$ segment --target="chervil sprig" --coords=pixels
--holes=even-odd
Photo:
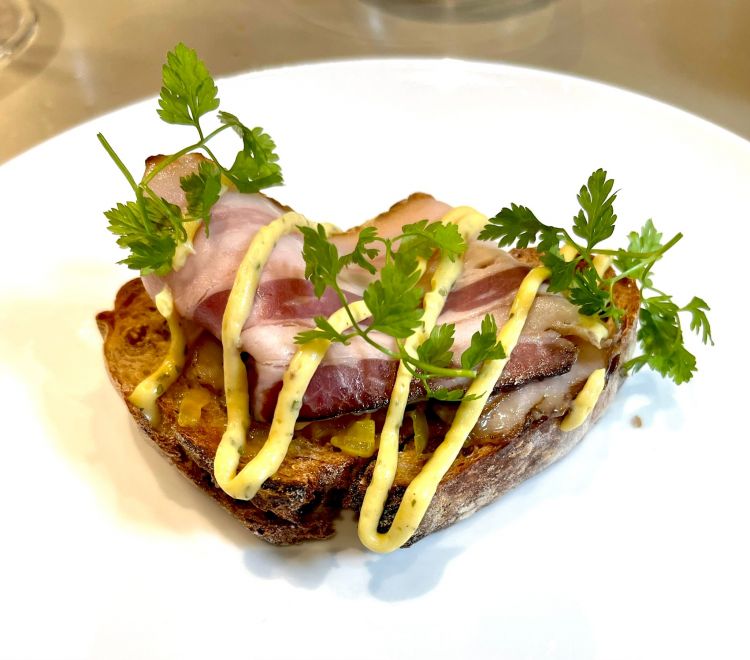
[[[401,360],[414,377],[421,381],[428,396],[447,401],[458,401],[464,396],[461,389],[432,388],[430,383],[435,377],[474,378],[480,365],[485,361],[505,357],[502,346],[497,340],[497,327],[493,316],[487,315],[459,360],[461,367],[453,366],[454,324],[435,325],[428,338],[417,348],[415,356],[405,349],[404,340],[419,328],[423,314],[422,301],[424,292],[419,285],[423,270],[421,264],[437,252],[452,260],[465,253],[466,243],[455,225],[424,220],[404,227],[400,235],[392,238],[381,237],[374,226],[362,228],[352,253],[340,255],[335,244],[328,239],[323,228],[300,228],[304,238],[303,255],[306,265],[306,274],[319,298],[329,288],[335,292],[344,308],[349,310],[349,302],[338,280],[343,270],[355,263],[372,274],[380,273],[364,290],[363,299],[371,313],[368,325],[358,324],[350,313],[351,329],[343,333],[337,332],[323,316],[314,318],[316,328],[298,334],[294,341],[301,344],[317,339],[346,343],[358,336],[393,360]],[[394,338],[395,349],[384,345],[375,337],[377,332]],[[381,259],[382,263],[375,265],[375,259]]]
[[[631,232],[627,249],[605,249],[599,245],[613,234],[617,218],[613,205],[616,198],[614,183],[601,168],[592,174],[577,196],[580,208],[573,220],[572,234],[564,228],[543,224],[528,208],[514,204],[501,210],[490,222],[480,235],[480,239],[493,240],[504,246],[514,245],[522,249],[536,242],[542,263],[550,270],[549,291],[562,292],[586,314],[619,322],[624,312],[617,306],[614,296],[614,286],[622,279],[629,278],[637,281],[641,294],[640,325],[637,335],[642,353],[625,364],[624,368],[636,371],[646,365],[679,384],[690,379],[696,371],[695,357],[685,347],[680,314],[690,314],[690,327],[704,343],[713,343],[707,313],[709,306],[703,299],[695,297],[686,305],[680,306],[667,294],[654,287],[652,267],[683,237],[679,232],[665,243],[651,220],[647,221],[639,232]],[[595,258],[609,258],[617,270],[596,266]],[[559,244],[566,244],[576,253],[574,258],[565,258]]]
[[[283,183],[275,142],[260,128],[248,128],[235,115],[224,111],[217,113],[220,126],[206,133],[201,119],[219,108],[218,90],[207,68],[195,51],[180,43],[169,53],[162,71],[162,83],[157,114],[168,124],[194,126],[199,140],[160,160],[138,183],[101,132],[97,137],[133,189],[135,201],[117,205],[105,213],[109,221],[109,228],[117,237],[119,246],[130,250],[130,254],[120,262],[144,274],[155,273],[163,275],[170,271],[177,246],[188,238],[183,223],[191,221],[202,221],[207,234],[209,230],[211,208],[219,199],[223,185],[230,185],[242,192],[254,192]],[[156,194],[149,185],[156,175],[179,158],[194,151],[202,151],[208,159],[193,173],[181,178],[180,184],[186,198],[186,212]],[[208,145],[209,141],[226,129],[232,129],[242,138],[242,146],[230,167],[223,166]]]

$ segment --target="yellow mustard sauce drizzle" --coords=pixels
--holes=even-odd
[[[277,471],[285,457],[293,437],[302,400],[312,378],[331,345],[331,341],[319,339],[298,347],[283,377],[282,385],[267,438],[257,455],[250,460],[238,474],[236,471],[244,444],[235,452],[229,444],[222,450],[223,438],[215,457],[214,468],[217,481],[225,492],[234,498],[248,500],[255,496],[265,480]],[[363,300],[349,304],[351,318],[344,307],[338,310],[326,319],[341,334],[352,327],[352,318],[358,323],[372,315]],[[422,260],[418,266],[423,273],[427,263]],[[219,469],[223,470],[222,477],[223,483],[219,481]]]
[[[606,383],[606,369],[600,368],[591,373],[581,391],[573,401],[571,409],[562,421],[560,425],[561,430],[567,432],[579,427],[587,418],[593,410],[603,390]]]
[[[444,439],[420,472],[407,488],[393,522],[387,533],[378,533],[377,528],[395,473],[395,466],[386,478],[376,482],[377,462],[371,484],[367,492],[360,516],[359,535],[364,545],[375,552],[389,552],[403,545],[415,532],[424,516],[442,478],[450,467],[478,419],[495,384],[500,377],[510,357],[498,360],[486,362],[469,388],[467,394],[478,398],[462,401],[453,422]],[[511,353],[521,334],[526,318],[540,286],[549,275],[549,271],[543,267],[531,269],[522,282],[512,304],[509,319],[497,335],[508,357]],[[381,448],[385,445],[381,434]]]
[[[255,496],[265,480],[272,476],[278,469],[285,457],[293,436],[302,399],[315,372],[330,346],[330,340],[317,339],[298,348],[285,374],[267,439],[256,456],[246,464],[240,472],[236,472],[243,445],[238,449],[223,440],[215,459],[215,474],[222,489],[235,499],[248,500]],[[344,308],[338,310],[327,319],[338,332],[343,332],[353,325]],[[350,304],[350,311],[358,322],[371,315],[363,300]]]
[[[193,240],[198,229],[202,224],[202,220],[191,220],[183,223],[183,228],[185,229],[187,236],[186,240],[180,243],[176,246],[175,253],[172,260],[172,270],[177,271],[183,267],[188,257],[194,253]]]
[[[579,325],[588,331],[591,338],[596,340],[596,345],[599,346],[603,341],[609,337],[609,330],[605,324],[600,321],[595,317],[579,314],[578,321]]]
[[[399,430],[402,424],[412,378],[408,369],[401,362],[394,384],[386,417],[381,432],[379,448],[371,482],[367,489],[361,510],[358,528],[359,538],[366,547],[376,552],[387,552],[401,546],[412,534],[422,517],[434,494],[434,488],[424,503],[420,514],[413,501],[417,496],[413,491],[406,507],[404,499],[397,515],[400,520],[385,534],[378,533],[377,529],[389,491],[394,481],[398,463]],[[418,346],[428,337],[442,310],[448,295],[463,269],[463,258],[458,258],[452,261],[447,256],[442,258],[432,278],[430,291],[424,296],[422,326],[404,342],[405,351],[414,354]],[[487,217],[468,207],[456,207],[441,220],[445,223],[456,223],[461,234],[467,242],[476,236],[487,222]],[[426,475],[428,480],[433,480],[436,475],[435,489],[443,473],[429,472],[429,462],[415,480]],[[465,432],[462,444],[472,427]],[[420,495],[427,496],[426,490]]]
[[[237,479],[237,470],[250,422],[249,409],[249,398],[246,369],[241,357],[241,331],[252,309],[262,270],[272,251],[280,239],[300,226],[315,227],[319,225],[296,213],[287,213],[258,230],[246,252],[240,265],[227,303],[222,322],[222,335],[225,393],[227,409],[227,426],[214,458],[214,475],[219,486],[228,494],[237,499],[250,499],[257,490],[248,495],[250,491],[244,477]],[[333,231],[335,227],[323,224],[327,232]],[[292,434],[296,415],[289,426]],[[284,380],[291,376],[288,368]]]
[[[160,313],[167,321],[170,333],[170,342],[167,354],[157,369],[138,384],[129,397],[129,401],[142,410],[145,416],[154,427],[159,427],[161,420],[160,412],[156,401],[175,381],[184,367],[186,352],[186,345],[185,336],[180,323],[179,316],[174,308],[174,300],[170,289],[166,285],[155,298],[156,307]]]

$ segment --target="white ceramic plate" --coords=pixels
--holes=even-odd
[[[360,549],[350,520],[330,542],[280,550],[255,539],[172,469],[137,431],[105,375],[94,314],[111,306],[115,291],[131,274],[113,263],[120,257],[101,212],[130,192],[97,143],[95,133],[102,130],[135,172],[146,155],[177,150],[193,138],[188,128],[167,127],[157,119],[154,100],[137,104],[80,126],[0,167],[4,249],[0,265],[0,392],[2,403],[0,590],[0,654],[9,657],[136,658],[304,657],[309,658],[693,658],[746,656],[748,573],[747,503],[750,444],[744,412],[746,354],[743,251],[750,241],[747,219],[750,144],[693,116],[641,97],[591,82],[519,68],[453,61],[391,60],[322,64],[244,75],[220,82],[221,107],[267,129],[277,141],[288,184],[272,194],[313,218],[356,224],[417,189],[492,213],[512,201],[524,203],[552,224],[568,222],[576,208],[575,193],[593,169],[604,166],[617,181],[620,237],[651,216],[665,233],[686,232],[679,250],[656,269],[662,284],[686,302],[695,292],[711,302],[716,348],[694,345],[702,368],[698,379],[680,389],[645,372],[630,379],[602,422],[570,456],[487,509],[407,550],[380,557]],[[630,424],[635,414],[644,419],[642,429]]]

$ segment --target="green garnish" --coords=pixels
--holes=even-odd
[[[550,270],[549,291],[564,292],[571,301],[580,307],[583,314],[619,322],[624,312],[615,302],[613,295],[615,283],[628,277],[638,283],[641,295],[640,326],[637,335],[642,353],[625,364],[624,369],[636,371],[646,365],[679,384],[690,380],[696,370],[696,359],[685,347],[680,314],[690,314],[690,329],[699,335],[704,344],[713,344],[710,325],[706,313],[710,308],[703,299],[695,297],[683,307],[675,303],[670,296],[654,286],[652,267],[683,237],[680,232],[665,243],[650,219],[639,232],[631,232],[627,249],[604,249],[599,245],[613,234],[617,217],[612,206],[617,196],[613,192],[614,182],[601,168],[593,173],[577,195],[580,209],[573,220],[572,235],[566,229],[543,224],[528,208],[514,204],[501,210],[481,232],[479,239],[498,241],[499,245],[523,248],[535,243],[543,264]],[[610,256],[619,273],[599,275],[592,261],[596,255]],[[559,247],[561,241],[572,246],[580,256],[570,261],[564,260]]]
[[[372,315],[369,324],[364,326],[356,322],[351,314],[352,327],[344,333],[337,332],[324,317],[315,317],[316,329],[300,332],[294,340],[301,345],[318,338],[346,344],[356,335],[394,360],[401,360],[414,377],[422,382],[428,397],[449,401],[457,401],[464,397],[462,389],[431,388],[430,381],[433,377],[476,378],[478,368],[484,361],[504,358],[505,354],[496,336],[497,328],[494,318],[488,314],[461,357],[461,368],[452,368],[455,324],[438,324],[413,355],[406,351],[403,340],[410,336],[420,326],[423,314],[422,301],[424,292],[419,285],[422,273],[419,261],[430,259],[436,252],[453,260],[466,252],[466,243],[455,225],[424,220],[403,227],[400,235],[390,239],[379,236],[375,227],[366,227],[359,234],[357,243],[352,253],[339,255],[337,248],[327,237],[323,228],[300,228],[304,238],[303,255],[306,265],[306,274],[319,298],[328,287],[335,292],[344,308],[349,310],[349,303],[338,281],[339,274],[350,264],[357,264],[373,275],[379,271],[373,262],[384,250],[384,265],[380,269],[379,278],[371,282],[364,291],[363,298]],[[372,336],[376,331],[395,339],[396,350],[384,346]]]
[[[121,262],[145,275],[151,273],[165,275],[171,270],[176,247],[187,238],[183,223],[201,219],[208,234],[211,208],[219,198],[223,180],[227,180],[241,192],[250,193],[281,184],[283,180],[273,140],[260,128],[247,128],[234,114],[220,111],[218,117],[221,125],[206,134],[200,118],[219,108],[218,90],[204,63],[193,50],[180,43],[167,56],[167,61],[163,68],[158,114],[165,123],[193,126],[198,134],[198,141],[164,158],[138,183],[103,135],[99,132],[98,139],[128,181],[135,194],[136,201],[117,205],[105,213],[109,221],[108,229],[118,237],[117,243],[131,252]],[[197,150],[203,151],[209,160],[200,165],[198,172],[181,178],[180,183],[187,199],[187,214],[155,193],[148,185],[157,174],[180,157]],[[208,146],[208,142],[222,132],[231,128],[240,136],[243,144],[230,168],[223,166]]]

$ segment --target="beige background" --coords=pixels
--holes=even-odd
[[[0,70],[0,162],[84,120],[158,92],[161,65],[165,52],[181,39],[200,51],[215,76],[309,60],[406,55],[451,56],[518,63],[582,75],[643,93],[689,110],[750,139],[750,0],[537,0],[530,8],[510,10],[482,2],[472,14],[471,6],[455,21],[457,10],[437,11],[438,0],[114,0],[34,0],[39,16],[39,31],[31,47]],[[445,0],[444,5],[479,2],[475,0]]]

